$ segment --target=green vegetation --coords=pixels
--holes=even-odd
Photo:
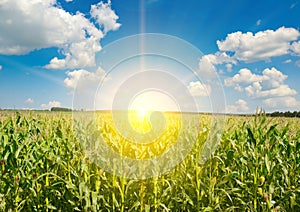
[[[267,116],[276,117],[300,117],[300,111],[296,112],[298,111],[289,112],[291,111],[281,112],[276,111],[276,112],[271,113],[267,114]]]
[[[59,107],[53,107],[49,110],[52,111],[61,112],[65,112],[72,111],[72,109]]]
[[[202,165],[198,163],[200,149],[209,132],[209,128],[203,128],[199,130],[199,138],[192,151],[186,159],[174,169],[165,175],[144,180],[135,180],[118,177],[104,171],[88,159],[84,153],[72,125],[72,113],[45,113],[25,112],[19,113],[6,111],[0,113],[0,211],[148,211],[300,211],[300,120],[295,118],[290,119],[282,118],[271,118],[264,115],[253,117],[227,117],[226,127],[217,150],[206,163]],[[208,127],[210,123],[202,123]]]

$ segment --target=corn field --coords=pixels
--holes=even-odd
[[[142,180],[135,180],[114,175],[105,171],[95,164],[85,155],[82,145],[73,127],[72,113],[46,112],[17,112],[1,111],[0,116],[0,211],[300,211],[300,118],[269,118],[262,114],[250,117],[234,116],[227,116],[225,130],[221,137],[219,147],[203,165],[198,162],[201,145],[208,135],[210,130],[204,122],[198,133],[198,139],[189,155],[177,166],[166,174]],[[210,119],[204,116],[203,120]]]

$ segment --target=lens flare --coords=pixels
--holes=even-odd
[[[218,145],[224,124],[224,118],[223,113],[225,106],[223,89],[216,72],[205,74],[198,73],[199,67],[199,60],[203,55],[199,50],[185,41],[172,36],[159,34],[141,34],[124,38],[109,45],[96,55],[97,66],[89,71],[96,73],[99,68],[105,70],[105,77],[99,77],[99,84],[87,84],[84,78],[79,79],[78,85],[83,84],[87,86],[77,86],[73,98],[73,111],[74,126],[82,145],[85,155],[93,162],[107,172],[127,178],[143,179],[167,173],[185,159],[197,142],[201,147],[198,158],[202,165],[213,153]],[[201,140],[199,112],[213,113],[210,118],[211,126],[206,140]],[[191,92],[189,86],[191,82],[197,82],[208,86],[212,89],[207,96],[197,92]]]

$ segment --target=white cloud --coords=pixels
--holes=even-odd
[[[278,70],[274,67],[270,69],[267,68],[263,71],[262,76],[263,80],[262,83],[263,87],[268,88],[276,88],[282,85],[287,78],[288,76],[283,74],[283,73]]]
[[[215,65],[226,63],[227,63],[228,67],[231,66],[232,68],[232,64],[237,64],[235,63],[237,62],[224,52],[218,52],[214,54],[210,54],[202,56],[199,61],[199,68],[197,72],[198,74],[199,72],[200,76],[204,76],[208,78],[214,77],[218,76],[215,74],[217,74]]]
[[[261,19],[257,20],[256,24],[257,26],[261,25]]]
[[[116,22],[119,18],[111,8],[111,1],[109,0],[107,4],[100,2],[96,5],[93,5],[92,4],[90,13],[91,15],[102,28],[103,26],[104,32],[105,33],[107,33],[109,31],[114,30],[112,31],[119,29],[119,28],[121,25],[122,24]]]
[[[288,96],[286,97],[285,97],[270,98],[263,100],[263,102],[267,107],[272,108],[293,108],[300,107],[300,102],[298,101],[293,97]]]
[[[220,64],[227,63],[231,63],[236,64],[236,61],[225,52],[217,52],[214,54],[209,54],[202,57],[207,58],[210,62],[211,63],[215,65]]]
[[[300,67],[300,60],[297,60],[295,63],[296,66],[299,67]]]
[[[64,80],[64,84],[67,85],[65,86],[71,89],[76,89],[81,90],[85,89],[90,86],[97,85],[102,81],[100,80],[110,80],[106,78],[105,77],[105,71],[99,67],[96,71],[97,72],[90,72],[86,70],[83,69],[71,71],[66,73],[68,77]]]
[[[1,71],[3,67],[2,66],[1,64],[0,66],[0,71]]]
[[[67,2],[72,2],[74,0],[64,0]]]
[[[235,88],[235,90],[241,91],[245,90],[248,96],[255,98],[262,98],[273,97],[297,95],[297,91],[291,88],[283,82],[287,79],[287,75],[285,75],[274,67],[270,69],[266,68],[261,75],[253,74],[250,70],[245,68],[240,70],[238,74],[235,75],[231,78],[227,78],[224,82],[225,86],[231,86]],[[247,86],[243,90],[242,85]]]
[[[289,53],[290,45],[291,42],[297,40],[300,35],[299,31],[293,28],[288,28],[282,27],[275,30],[268,30],[257,32],[255,35],[251,32],[243,33],[239,31],[227,35],[226,39],[223,41],[218,40],[217,43],[218,47],[221,52],[229,52],[233,53],[233,59],[248,62],[252,62],[262,60],[268,60],[272,57],[284,55]]]
[[[226,64],[227,73],[228,72],[232,72],[232,64],[228,63],[230,64]]]
[[[270,97],[281,96],[285,96],[296,95],[297,93],[297,91],[293,89],[292,89],[287,85],[280,85],[277,87],[272,89],[266,90],[262,90],[262,86],[257,82],[245,88],[245,90],[250,97],[259,97],[257,98],[264,97]]]
[[[224,52],[218,52],[214,54],[203,55],[199,61],[199,68],[197,71],[198,74],[200,74],[200,76],[203,76],[208,79],[209,78],[215,78],[217,75],[216,69],[215,65],[226,63],[227,63],[227,71],[230,72],[232,68],[232,64],[236,64],[236,61]],[[222,74],[223,72],[221,69],[219,73]]]
[[[290,59],[288,59],[283,62],[283,63],[287,64],[292,62],[292,60]]]
[[[226,109],[226,113],[238,113],[245,112],[249,111],[249,109],[248,105],[246,101],[242,99],[238,99],[235,103],[234,105],[227,105]]]
[[[194,81],[196,82],[190,82],[188,86],[188,89],[192,96],[209,96],[211,92],[211,87],[208,85],[204,84],[199,81]]]
[[[51,101],[46,104],[42,104],[39,106],[43,109],[51,109],[53,107],[61,107],[61,103],[58,101]]]
[[[94,57],[96,52],[101,50],[100,41],[104,35],[102,31],[95,27],[95,25],[81,13],[71,14],[60,7],[56,6],[56,0],[10,0],[0,1],[0,31],[2,32],[0,36],[0,54],[9,55],[17,55],[26,54],[34,50],[43,48],[56,47],[60,49],[65,58],[59,59],[55,57],[44,67],[51,69],[58,69],[84,67],[94,65],[95,61]],[[110,8],[110,3],[101,5],[106,8]]]
[[[35,101],[31,98],[29,98],[25,100],[25,103],[28,104],[33,104],[34,102]]]
[[[290,48],[295,54],[300,55],[300,41],[296,42],[293,42]]]
[[[253,74],[252,73],[249,69],[245,68],[241,69],[240,69],[239,73],[235,75],[231,78],[228,78],[224,80],[225,86],[233,86],[241,84],[248,84],[259,81],[262,81],[263,78],[264,77],[259,75]]]
[[[201,75],[206,76],[212,76],[214,75],[216,71],[215,67],[212,63],[207,55],[205,55],[200,59],[199,64],[199,70],[197,71],[200,75],[201,77]]]
[[[236,91],[241,92],[244,90],[243,87],[238,84],[236,84],[234,88]]]

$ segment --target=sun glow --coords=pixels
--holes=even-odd
[[[129,107],[129,121],[134,130],[139,133],[147,133],[154,129],[152,127],[158,126],[162,123],[164,123],[164,111],[177,111],[179,110],[175,102],[171,97],[164,93],[156,90],[145,90],[134,97]],[[156,115],[158,111],[161,115]]]
[[[180,109],[176,101],[171,97],[167,94],[163,92],[155,90],[145,90],[134,97],[130,104],[129,109],[131,111],[137,111],[140,116],[143,117],[149,115],[149,112],[158,111],[162,112],[167,111],[180,111]]]
[[[113,112],[111,118],[108,114],[107,118],[101,118],[99,122],[99,129],[106,129],[106,132],[111,132],[111,134],[103,133],[102,135],[104,140],[117,152],[128,157],[138,159],[143,159],[155,157],[160,155],[167,149],[172,146],[177,139],[181,128],[181,117],[180,113],[172,113],[168,111],[179,111],[179,107],[177,105],[175,100],[163,92],[155,90],[146,90],[133,97],[130,103],[127,111],[117,111]]]
[[[146,114],[147,116],[147,111],[143,110],[144,109],[141,109],[137,110],[137,112],[140,118],[145,118]]]
[[[134,131],[136,131],[136,133],[144,134],[149,132],[152,128],[150,121],[151,112],[141,109],[137,110],[132,110],[128,112],[128,114],[129,122]]]

